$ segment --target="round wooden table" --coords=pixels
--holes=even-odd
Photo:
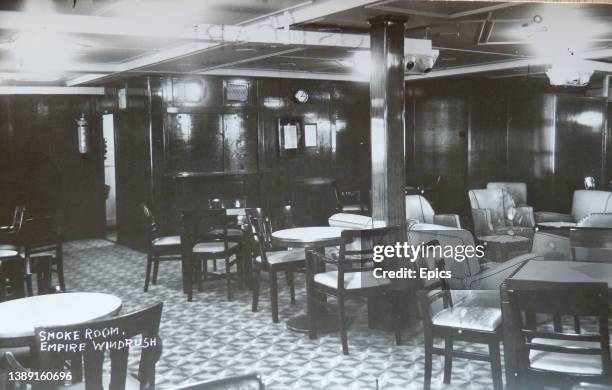
[[[312,227],[305,227],[280,230],[272,233],[272,242],[274,246],[293,248],[305,248],[307,262],[311,261],[309,254],[308,249],[317,249],[324,250],[324,248],[339,245],[341,240],[341,235],[344,228],[324,226],[316,226]],[[324,310],[316,314],[317,327],[317,331],[321,333],[326,333],[333,332],[339,329],[337,317],[329,314]],[[302,314],[294,317],[287,321],[287,328],[297,332],[306,333],[309,331],[308,314]],[[307,297],[311,295],[307,285]]]
[[[118,314],[122,305],[121,299],[111,294],[78,292],[76,293],[65,293],[33,296],[0,303],[0,344],[4,344],[8,340],[29,342],[35,334],[35,328],[39,327],[71,325],[98,319]]]

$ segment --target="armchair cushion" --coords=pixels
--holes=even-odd
[[[584,227],[605,228],[612,228],[612,213],[594,213],[586,216],[577,222],[577,227]]]
[[[533,208],[529,206],[520,206],[514,208],[514,217],[512,221],[513,226],[525,227],[532,228],[536,225],[535,221]]]
[[[569,214],[565,214],[561,213],[545,211],[534,212],[535,216],[536,223],[557,222],[575,222],[573,217]]]

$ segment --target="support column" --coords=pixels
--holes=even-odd
[[[371,115],[372,198],[372,214],[374,221],[388,225],[405,225],[405,144],[404,140],[405,120],[404,44],[405,19],[394,16],[385,16],[370,20],[371,28],[371,41],[370,46],[373,66],[370,81]]]

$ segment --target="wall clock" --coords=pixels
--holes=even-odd
[[[308,101],[309,97],[308,93],[304,90],[302,89],[298,89],[294,94],[294,98],[296,102],[302,104],[302,103],[306,103]]]

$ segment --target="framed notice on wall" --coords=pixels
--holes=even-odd
[[[278,118],[278,135],[279,157],[292,157],[304,154],[303,153],[304,147],[304,142],[303,127],[301,119],[297,118]]]

